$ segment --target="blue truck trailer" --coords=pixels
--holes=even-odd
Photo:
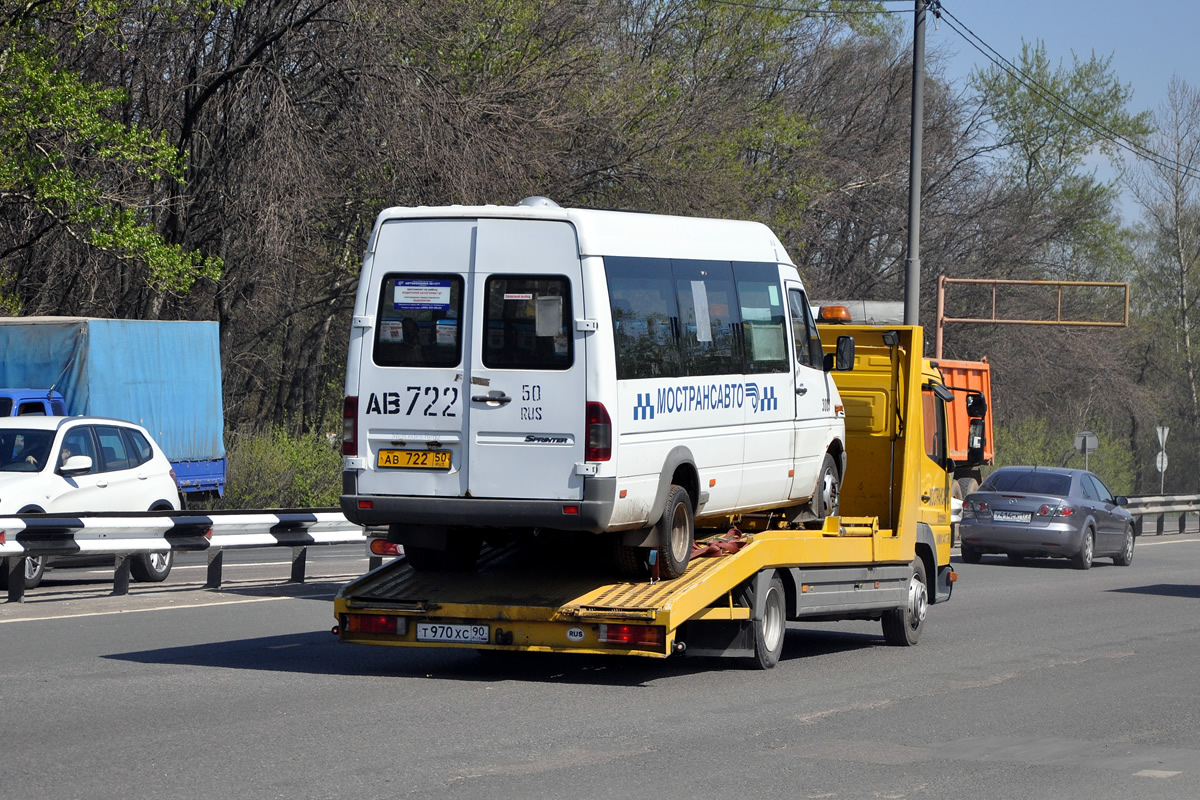
[[[171,462],[185,499],[224,494],[226,469],[218,323],[214,322],[121,320],[75,317],[0,318],[0,416],[34,413],[102,416],[134,422],[148,429]]]

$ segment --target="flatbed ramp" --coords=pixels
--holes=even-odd
[[[888,564],[889,556],[903,554],[892,531],[880,530],[876,518],[829,518],[822,530],[773,530],[752,534],[736,553],[693,559],[683,575],[671,581],[615,581],[612,568],[589,567],[535,546],[510,545],[485,551],[473,573],[418,572],[401,559],[378,568],[342,588],[335,601],[336,631],[343,641],[404,646],[498,649],[550,652],[617,653],[664,657],[686,650],[699,654],[746,655],[754,652],[745,631],[759,614],[752,597],[763,594],[765,581],[780,575],[788,598],[788,618],[844,618],[847,613],[868,615],[903,604],[909,585],[911,555]]]

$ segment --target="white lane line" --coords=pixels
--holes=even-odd
[[[181,604],[173,604],[147,608],[129,609],[123,609],[110,611],[86,612],[48,616],[42,616],[6,619],[0,619],[0,624],[22,622],[52,620],[99,616],[106,616],[156,611],[199,608],[265,602],[290,599],[307,599],[325,597],[327,593],[304,596],[281,596],[254,598],[248,598],[207,603]]]
[[[1168,541],[1139,542],[1139,547],[1166,545],[1179,544],[1200,543],[1200,539],[1180,539],[1182,540]],[[1144,535],[1138,539],[1145,539]]]

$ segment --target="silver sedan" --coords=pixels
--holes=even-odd
[[[1096,557],[1111,557],[1116,565],[1128,566],[1132,560],[1134,545],[1134,519],[1123,507],[1128,501],[1126,497],[1113,495],[1096,475],[1084,470],[1021,466],[1001,468],[990,475],[977,491],[965,498],[960,530],[962,559],[968,563],[978,563],[983,555],[991,553],[1005,554],[1011,561],[1018,562],[1027,557],[1053,557],[1069,559],[1075,568],[1088,570]]]

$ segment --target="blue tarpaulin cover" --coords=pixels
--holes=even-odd
[[[217,322],[118,320],[71,317],[25,317],[0,320],[0,387],[53,388],[64,396],[69,414],[111,417],[138,423],[149,431],[171,461],[224,458],[223,420],[218,329]]]

